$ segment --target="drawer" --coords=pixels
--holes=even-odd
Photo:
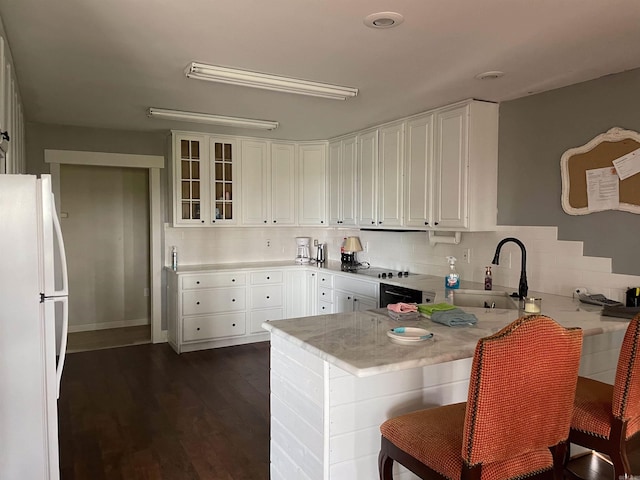
[[[367,296],[376,299],[379,295],[379,283],[360,280],[340,276],[336,276],[334,284],[334,288],[349,292],[354,294]]]
[[[246,292],[246,287],[238,287],[234,288],[221,288],[215,289],[187,291],[182,293],[182,315],[202,314],[237,311],[245,310],[246,306],[245,296]]]
[[[245,312],[235,313],[211,316],[191,317],[183,319],[183,341],[201,341],[220,337],[235,336],[245,334],[246,326]]]
[[[264,286],[251,287],[251,308],[256,309],[278,307],[283,305],[283,286],[275,286],[268,285]]]
[[[320,273],[318,276],[318,285],[321,287],[325,287],[332,288],[333,286],[333,275],[324,273]]]
[[[334,308],[332,303],[325,302],[323,301],[319,301],[318,304],[318,314],[320,315],[325,314],[329,314],[333,313],[333,308]]]
[[[283,271],[262,271],[260,272],[252,272],[251,274],[250,281],[252,285],[273,284],[279,284],[283,282]]]
[[[333,290],[329,288],[319,287],[318,290],[318,301],[330,303],[333,303]]]
[[[242,285],[246,285],[246,274],[222,273],[210,273],[208,274],[187,275],[182,277],[182,289],[196,289],[201,288],[228,287]]]
[[[266,331],[261,327],[262,323],[275,320],[280,320],[284,318],[284,312],[282,308],[275,308],[271,309],[267,309],[251,311],[249,314],[250,320],[250,333],[265,333]]]

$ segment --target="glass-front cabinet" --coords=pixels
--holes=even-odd
[[[174,226],[202,226],[236,224],[235,192],[238,158],[236,152],[236,140],[181,132],[173,132],[174,180]]]
[[[182,134],[174,135],[174,158],[176,174],[174,176],[176,183],[175,190],[177,197],[174,207],[174,223],[182,225],[200,225],[207,224],[209,206],[208,197],[209,186],[208,171],[208,145],[204,136]]]
[[[233,140],[212,138],[210,142],[210,151],[212,171],[211,179],[212,191],[212,201],[213,205],[212,210],[212,223],[216,224],[221,223],[235,223],[234,198],[234,184],[236,176],[236,166],[238,162],[235,150],[235,144]]]

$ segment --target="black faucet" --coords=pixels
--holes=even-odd
[[[519,298],[521,299],[526,297],[528,293],[528,289],[526,271],[526,249],[524,245],[521,241],[516,238],[511,237],[507,237],[500,241],[496,248],[495,254],[491,264],[499,265],[499,257],[501,249],[504,244],[508,242],[514,242],[520,247],[521,251],[521,268],[519,284],[518,291]]]

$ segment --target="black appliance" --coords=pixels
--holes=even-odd
[[[419,303],[417,304],[432,303],[435,299],[435,293],[423,291],[395,285],[380,283],[379,300],[379,307],[386,307],[387,305],[401,302],[404,303]]]
[[[346,271],[355,271],[358,266],[357,262],[355,258],[355,253],[349,252],[343,252],[341,255],[341,270]]]
[[[629,288],[626,293],[626,307],[640,307],[640,287],[633,288]]]

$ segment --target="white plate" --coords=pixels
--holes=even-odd
[[[387,333],[392,342],[405,345],[410,344],[420,343],[432,338],[433,338],[433,333],[421,328],[413,327],[395,327],[395,328],[388,330]]]

